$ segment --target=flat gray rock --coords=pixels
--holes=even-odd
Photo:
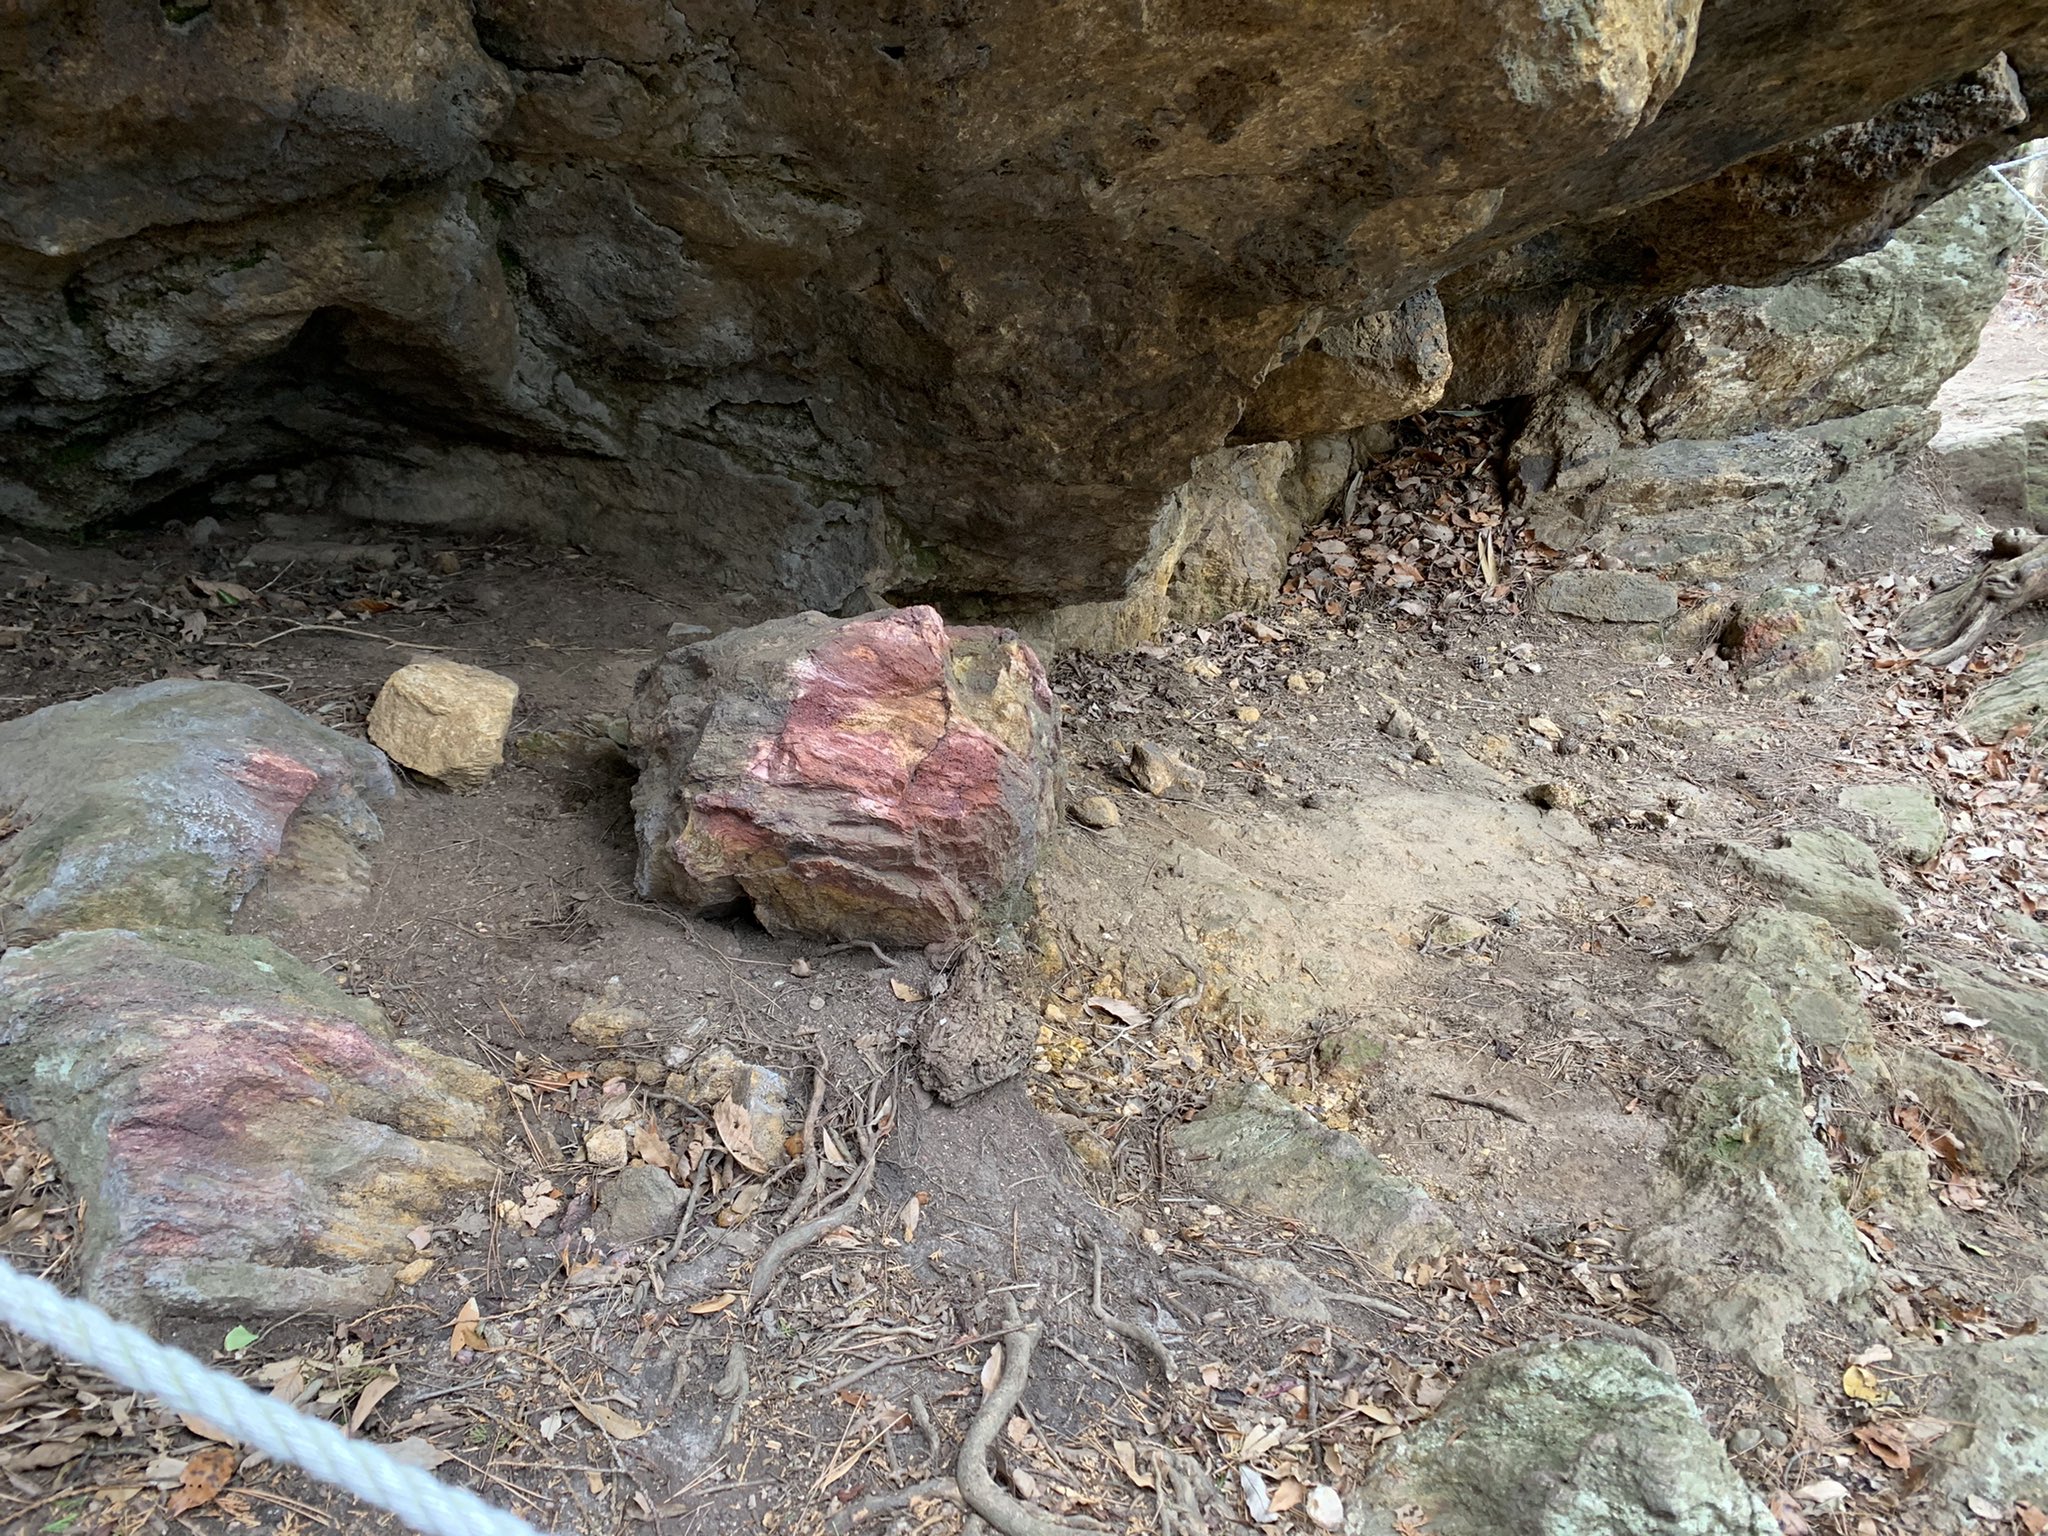
[[[1494,1354],[1471,1368],[1429,1422],[1405,1436],[1366,1487],[1365,1506],[1347,1529],[1364,1536],[1417,1528],[1394,1522],[1394,1511],[1419,1505],[1432,1536],[1778,1536],[1779,1524],[1733,1466],[1684,1386],[1631,1345],[1604,1341],[1552,1341]]]
[[[1631,571],[1601,570],[1566,570],[1553,575],[1536,590],[1537,606],[1554,614],[1602,622],[1629,623],[1661,622],[1676,616],[1679,608],[1678,588],[1652,575]]]
[[[1225,1090],[1198,1118],[1168,1131],[1171,1145],[1191,1180],[1210,1195],[1265,1214],[1291,1220],[1344,1242],[1385,1272],[1393,1273],[1415,1258],[1440,1253],[1457,1238],[1454,1227],[1420,1189],[1388,1172],[1375,1155],[1354,1137],[1325,1126],[1257,1083]]]
[[[1852,941],[1870,948],[1897,948],[1908,919],[1905,908],[1884,880],[1877,856],[1868,845],[1840,830],[1830,828],[1782,833],[1777,847],[1766,849],[1737,844],[1727,849],[1736,862],[1786,906],[1824,919]]]

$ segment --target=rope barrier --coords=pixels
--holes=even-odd
[[[522,1520],[395,1458],[375,1443],[349,1437],[329,1422],[308,1416],[225,1375],[33,1277],[24,1276],[0,1260],[0,1323],[179,1411],[200,1419],[240,1442],[387,1511],[424,1536],[539,1536]]]

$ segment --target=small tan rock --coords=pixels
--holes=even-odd
[[[1139,742],[1130,749],[1127,770],[1133,783],[1144,792],[1157,798],[1189,800],[1199,797],[1204,783],[1203,775],[1177,755],[1154,743]]]
[[[1076,821],[1087,827],[1097,830],[1108,830],[1120,825],[1120,814],[1113,800],[1105,795],[1090,795],[1076,801],[1070,806],[1070,813]]]
[[[369,738],[395,762],[461,792],[480,788],[502,761],[504,741],[520,689],[511,679],[481,668],[441,659],[412,663],[390,676],[380,691],[367,719]]]
[[[617,989],[608,987],[605,996],[585,1007],[569,1024],[569,1034],[579,1043],[600,1050],[617,1050],[632,1033],[644,1036],[652,1027],[652,1021],[645,1012],[626,1003]]]
[[[1529,802],[1545,810],[1570,810],[1581,804],[1583,797],[1578,787],[1566,781],[1548,781],[1532,785],[1523,793]]]

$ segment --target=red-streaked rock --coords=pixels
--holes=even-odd
[[[379,1010],[262,940],[188,932],[76,931],[0,958],[0,1090],[10,1110],[33,1123],[86,1212],[80,1267],[84,1294],[111,1313],[146,1322],[162,1316],[273,1317],[305,1311],[352,1316],[388,1294],[397,1268],[416,1256],[406,1233],[490,1188],[494,1170],[479,1150],[495,1142],[497,1082],[478,1067],[394,1036]]]
[[[1056,709],[1039,660],[1009,630],[946,626],[934,609],[918,606],[844,621],[810,613],[734,632],[677,650],[642,676],[631,719],[642,775],[634,797],[640,841],[639,889],[703,912],[749,906],[770,930],[907,945],[953,940],[1017,914],[1054,813],[1058,737]]]
[[[303,863],[317,845],[341,861],[382,835],[370,803],[396,793],[390,769],[378,749],[331,730],[270,695],[241,684],[175,679],[111,691],[0,723],[0,835],[0,880],[0,942],[25,945],[69,929],[160,925],[220,930],[295,835],[313,835],[298,851]]]

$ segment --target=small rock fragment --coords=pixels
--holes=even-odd
[[[503,745],[520,689],[511,679],[481,668],[440,658],[410,664],[388,677],[372,707],[367,721],[369,738],[397,763],[460,792],[479,789],[503,760]]]
[[[1105,795],[1090,795],[1071,803],[1069,814],[1084,826],[1097,830],[1108,830],[1120,825],[1120,814],[1113,800]]]
[[[1766,850],[1744,845],[1731,845],[1728,852],[1757,880],[1773,890],[1785,905],[1824,918],[1854,942],[1877,948],[1897,948],[1908,919],[1905,908],[1884,881],[1878,860],[1872,848],[1846,833],[1830,828],[1813,831],[1794,831],[1781,834],[1778,847]]]
[[[1427,931],[1427,942],[1432,946],[1442,948],[1465,948],[1484,938],[1490,931],[1487,924],[1474,917],[1461,913],[1444,913],[1435,919]]]
[[[600,1185],[594,1225],[599,1241],[609,1248],[668,1236],[673,1232],[684,1200],[684,1193],[670,1176],[661,1169],[642,1163],[625,1168]]]
[[[1127,768],[1133,783],[1147,794],[1163,799],[1194,799],[1202,792],[1204,776],[1179,756],[1153,743],[1139,742],[1130,749]]]
[[[755,1151],[762,1166],[772,1169],[789,1160],[785,1145],[790,1129],[790,1084],[784,1075],[769,1068],[749,1063],[724,1046],[713,1046],[682,1072],[672,1073],[665,1082],[667,1091],[701,1108],[709,1109],[728,1098],[744,1112]]]
[[[599,1050],[617,1050],[630,1034],[645,1035],[652,1027],[652,1020],[645,1012],[625,1002],[618,983],[608,983],[603,999],[584,1007],[569,1024],[569,1034],[579,1043]]]
[[[1524,791],[1524,799],[1544,810],[1564,811],[1574,809],[1582,803],[1583,795],[1577,786],[1567,781],[1547,781],[1532,785]]]

